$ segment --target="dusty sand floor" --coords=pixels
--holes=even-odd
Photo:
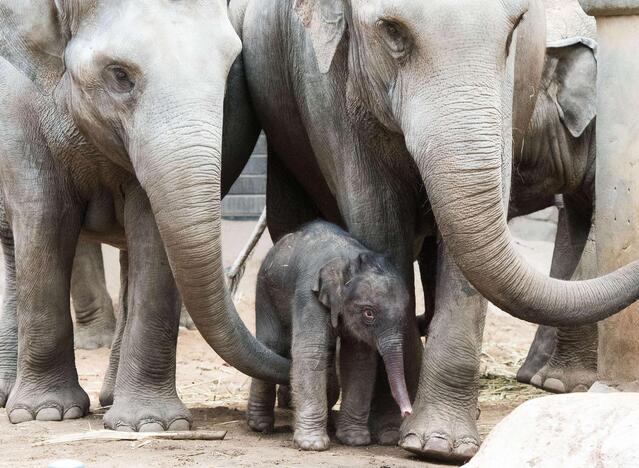
[[[88,467],[138,467],[209,466],[213,467],[258,466],[360,466],[381,467],[440,466],[423,463],[401,449],[388,447],[348,448],[334,442],[329,451],[320,453],[301,452],[293,448],[291,430],[291,411],[278,410],[275,434],[263,436],[250,432],[244,422],[245,404],[249,382],[247,377],[224,364],[208,346],[196,331],[181,330],[178,345],[177,384],[178,392],[193,414],[195,429],[228,430],[225,440],[212,442],[190,441],[100,441],[50,445],[42,443],[59,434],[83,432],[102,428],[101,416],[105,410],[98,407],[98,396],[108,357],[108,350],[76,351],[76,357],[81,383],[91,398],[93,414],[81,420],[60,422],[33,422],[17,425],[9,424],[4,409],[0,410],[0,466],[15,467],[45,467],[50,461],[61,458],[81,459]],[[534,334],[534,327],[491,307],[487,320],[482,361],[482,379],[480,429],[483,437],[500,420],[522,401],[543,393],[531,388],[519,385],[512,379],[525,354]],[[265,236],[247,268],[236,302],[239,311],[249,326],[253,326],[253,292],[255,276],[261,259],[270,246]],[[225,263],[229,264],[250,234],[253,222],[224,222]],[[547,271],[552,246],[545,242],[523,242],[519,243],[523,254],[543,271]],[[117,257],[113,251],[106,250],[109,289],[115,297],[118,283]]]

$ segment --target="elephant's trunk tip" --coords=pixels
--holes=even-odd
[[[398,405],[403,419],[412,413],[412,407],[408,393],[404,372],[403,353],[401,348],[390,352],[385,352],[380,350],[384,361],[392,395]]]

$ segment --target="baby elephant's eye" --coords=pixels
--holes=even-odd
[[[366,323],[372,324],[373,323],[375,319],[375,315],[374,311],[370,308],[366,308],[362,309],[362,315]]]

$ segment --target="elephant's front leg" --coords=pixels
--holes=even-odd
[[[330,441],[327,432],[328,412],[327,389],[327,379],[330,369],[334,363],[334,353],[329,351],[334,348],[334,340],[330,335],[328,323],[318,324],[318,317],[323,322],[327,322],[321,314],[327,315],[325,311],[321,310],[319,304],[307,304],[303,313],[303,319],[294,324],[291,354],[293,359],[291,373],[291,385],[293,393],[295,416],[294,445],[302,450],[312,450],[319,451],[328,449]]]
[[[340,376],[342,392],[342,400],[337,425],[337,438],[344,444],[357,446],[370,444],[371,438],[368,422],[375,382],[377,367],[377,351],[364,343],[348,338],[342,338],[340,352]]]
[[[13,235],[4,217],[0,221],[0,238],[4,255],[5,283],[4,295],[0,320],[0,407],[4,407],[15,382],[17,369],[18,339],[16,288],[14,246]]]
[[[40,202],[35,203],[32,187],[30,202],[25,202],[13,213],[16,271],[16,291],[18,326],[18,362],[16,382],[7,402],[7,412],[10,422],[17,423],[32,420],[57,420],[78,418],[85,415],[89,408],[89,398],[79,384],[74,358],[73,341],[73,328],[70,311],[70,281],[73,258],[80,227],[81,211],[79,206],[55,188],[55,181],[41,192]]]
[[[120,356],[115,386],[113,406],[104,416],[105,427],[118,430],[147,431],[188,430],[191,424],[191,415],[178,397],[175,385],[175,366],[180,307],[180,299],[147,196],[137,183],[129,183],[125,190],[125,212],[124,217],[127,240],[129,267],[127,318],[121,345]]]
[[[81,240],[77,245],[72,275],[71,292],[75,314],[75,346],[79,349],[94,349],[111,346],[116,323],[111,298],[107,290],[101,246],[100,244]]]
[[[421,456],[451,461],[464,461],[473,456],[479,448],[480,439],[476,424],[478,399],[480,354],[487,302],[466,280],[440,242],[438,258],[439,269],[436,284],[435,314],[430,326],[422,362],[420,381],[412,415],[406,418],[401,428],[402,438],[400,446]]]

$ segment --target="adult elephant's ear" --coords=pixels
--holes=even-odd
[[[577,37],[549,44],[547,51],[547,68],[554,70],[552,78],[556,85],[556,102],[560,118],[573,137],[579,137],[594,118],[596,114],[596,77],[597,73],[596,50],[596,42],[588,38]]]
[[[346,28],[346,24],[344,14],[343,0],[294,0],[294,8],[295,11],[310,37],[318,64],[319,71],[326,74],[329,71],[334,55]]]
[[[58,82],[64,71],[63,54],[70,35],[67,23],[67,13],[61,4],[65,0],[0,0],[0,55],[28,77],[45,93],[51,93]]]

